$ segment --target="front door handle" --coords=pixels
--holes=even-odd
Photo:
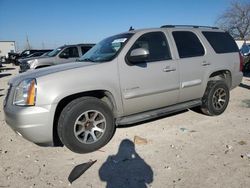
[[[176,68],[172,68],[168,66],[164,68],[163,71],[165,72],[169,72],[176,71]]]

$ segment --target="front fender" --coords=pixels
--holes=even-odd
[[[37,105],[57,104],[66,97],[77,94],[81,93],[94,91],[98,90],[107,91],[112,94],[113,98],[114,98],[117,109],[117,113],[118,115],[123,113],[123,109],[121,97],[119,81],[117,72],[111,69],[118,70],[114,68],[111,64],[110,68],[108,64],[104,66],[103,65],[97,66],[90,66],[82,68],[63,71],[37,78]]]

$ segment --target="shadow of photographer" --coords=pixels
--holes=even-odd
[[[135,150],[135,145],[131,140],[125,139],[120,143],[119,149],[117,154],[108,157],[99,170],[99,175],[101,180],[107,182],[106,188],[142,188],[146,188],[148,183],[149,184],[153,182],[153,172],[151,168],[138,154]]]

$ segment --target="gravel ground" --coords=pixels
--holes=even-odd
[[[89,154],[76,154],[63,147],[40,147],[27,141],[14,133],[4,120],[4,116],[2,108],[8,80],[18,72],[17,67],[10,65],[4,65],[0,74],[0,187],[42,187],[74,187],[97,188],[106,187],[125,188],[135,187],[139,188],[148,187],[162,188],[169,187],[187,187],[198,188],[225,187],[230,188],[249,187],[250,183],[250,89],[250,78],[244,77],[242,84],[231,92],[231,97],[229,105],[227,109],[222,115],[215,117],[209,117],[190,110],[153,121],[124,128],[118,128],[112,140],[104,147],[100,150]],[[68,177],[72,169],[77,165],[90,160],[96,160],[98,161],[80,177],[71,184],[69,184]]]

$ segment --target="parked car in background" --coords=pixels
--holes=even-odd
[[[0,67],[2,67],[2,63],[5,63],[6,61],[6,57],[5,56],[1,56],[0,59]]]
[[[242,55],[244,60],[243,71],[245,73],[250,73],[250,44],[248,44],[244,43],[241,48],[240,51]]]
[[[65,45],[57,48],[52,51],[45,56],[31,59],[31,60],[24,61],[20,64],[20,68],[19,73],[24,72],[30,69],[36,69],[50,66],[55,65],[77,61],[76,60],[83,55],[95,45],[93,44],[77,44],[75,45]]]
[[[18,58],[24,58],[30,56],[30,55],[35,53],[38,52],[45,52],[43,53],[52,51],[52,49],[45,49],[37,50],[31,49],[33,50],[25,50],[20,54]]]
[[[5,57],[5,62],[9,64],[10,63],[15,64],[15,61],[20,54],[18,53],[9,52],[7,57]]]
[[[50,50],[48,51],[44,51],[46,52],[42,51],[36,52],[31,54],[26,57],[25,58],[38,57],[43,56],[41,55],[46,54],[54,50]],[[23,59],[24,59],[24,58],[20,58]]]
[[[18,59],[21,59],[26,58],[31,55],[38,52],[44,53],[46,52],[53,51],[50,49],[39,49],[41,50],[35,49],[31,49],[33,50],[25,50],[19,54],[17,53],[9,53],[8,62],[14,64],[14,65],[18,65]]]
[[[95,151],[109,142],[115,132],[116,126],[130,124],[155,118],[171,113],[194,107],[200,107],[204,114],[212,116],[220,115],[225,111],[230,100],[230,90],[238,86],[242,79],[242,58],[236,43],[229,33],[214,27],[188,26],[166,26],[158,28],[134,30],[109,37],[97,44],[80,58],[78,62],[49,67],[21,74],[9,81],[9,87],[4,104],[5,120],[15,132],[27,139],[40,145],[56,145],[60,142],[74,152],[83,153]],[[60,47],[49,54],[53,57],[69,59],[70,51],[76,56],[76,49],[69,49],[73,46]]]
[[[48,56],[46,55],[52,51],[54,50],[51,50],[47,52],[36,52],[30,55],[25,58],[21,58],[17,60],[17,64],[20,66],[23,62],[25,62],[35,59],[39,57],[43,57]]]

